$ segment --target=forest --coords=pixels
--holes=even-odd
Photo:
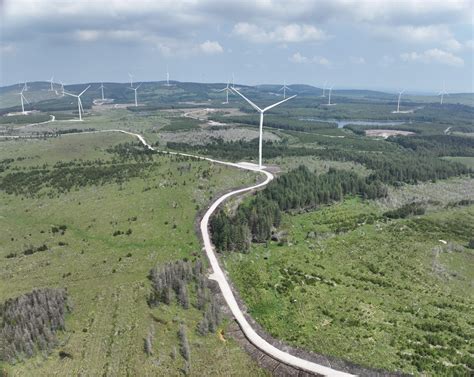
[[[389,140],[398,144],[403,147],[420,153],[433,155],[438,157],[445,156],[461,156],[470,157],[474,156],[474,138],[470,138],[452,135],[431,135],[427,136],[421,136],[401,137],[403,136],[390,137]]]
[[[318,206],[341,200],[347,195],[353,195],[368,199],[373,199],[387,195],[386,187],[380,182],[359,176],[353,172],[330,169],[327,173],[318,175],[304,166],[300,166],[270,183],[266,188],[252,197],[250,201],[239,205],[235,215],[226,214],[222,209],[211,219],[211,227],[213,243],[219,251],[231,251],[248,252],[251,242],[264,242],[269,240],[272,236],[274,228],[278,227],[281,219],[281,211],[312,209]]]
[[[174,296],[179,305],[184,309],[189,309],[191,304],[199,310],[203,311],[203,317],[196,330],[200,335],[215,332],[221,320],[220,308],[216,301],[215,294],[211,294],[210,283],[205,274],[202,262],[198,259],[195,263],[185,260],[181,260],[173,263],[168,263],[164,265],[156,266],[150,270],[149,277],[152,287],[148,300],[149,307],[156,307],[160,305],[170,305],[173,301]],[[196,302],[190,303],[190,289],[194,289],[196,293]]]
[[[266,158],[298,156],[317,156],[324,160],[349,161],[359,163],[372,170],[371,179],[394,185],[399,185],[403,183],[413,184],[426,181],[442,179],[471,173],[469,168],[459,163],[438,158],[434,151],[427,153],[426,148],[414,149],[402,145],[397,147],[398,142],[381,142],[373,145],[368,141],[361,139],[332,139],[326,138],[324,143],[318,139],[318,144],[323,144],[326,148],[298,147],[292,147],[284,140],[280,142],[264,142],[263,148]],[[247,142],[242,140],[233,142],[224,142],[221,138],[212,143],[194,146],[184,143],[167,143],[168,148],[189,152],[193,151],[202,154],[235,161],[255,156],[258,144],[257,139]],[[470,141],[457,147],[458,151],[464,155],[471,153]],[[445,142],[446,147],[452,144],[451,151],[456,148],[451,142]],[[444,143],[445,136],[438,136]],[[441,153],[442,148],[440,146],[437,152]],[[359,148],[370,148],[368,151]]]
[[[65,330],[65,315],[70,309],[67,292],[63,289],[51,289],[36,289],[29,293],[8,300],[4,303],[0,305],[0,360],[11,362],[31,357],[38,351],[43,351],[48,352],[57,345],[57,339],[56,334],[58,331]]]

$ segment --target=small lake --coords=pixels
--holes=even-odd
[[[343,128],[348,124],[368,126],[395,126],[404,124],[406,122],[394,121],[372,121],[350,120],[342,120],[330,119],[308,118],[299,118],[299,120],[304,121],[322,122],[327,123],[336,123],[338,128]]]

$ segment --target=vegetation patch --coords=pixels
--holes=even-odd
[[[58,343],[57,338],[57,332],[65,330],[65,314],[70,311],[67,292],[63,289],[36,289],[31,292],[9,300],[0,305],[0,360],[6,361],[11,363],[18,360],[31,357],[38,351],[50,352]]]
[[[473,251],[467,248],[474,232],[474,207],[465,206],[405,219],[396,219],[386,222],[376,205],[359,200],[352,199],[311,213],[297,214],[283,214],[279,231],[286,233],[287,242],[270,241],[265,244],[253,244],[248,254],[224,254],[227,269],[254,318],[274,336],[306,349],[347,359],[362,365],[415,374],[452,375],[470,375],[474,369],[469,340],[473,337],[471,314],[474,307],[470,284],[474,276],[472,265]],[[333,232],[339,223],[343,224],[351,219],[342,233]],[[373,212],[373,221],[364,221],[359,214]]]

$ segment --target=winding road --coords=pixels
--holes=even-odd
[[[151,150],[172,155],[186,156],[219,164],[238,168],[264,174],[267,178],[262,182],[254,185],[229,192],[220,197],[215,201],[211,205],[202,218],[200,225],[201,232],[204,243],[204,248],[211,265],[213,271],[209,278],[216,281],[220,288],[224,298],[232,313],[246,337],[253,345],[268,355],[285,364],[313,373],[326,376],[335,377],[352,376],[352,374],[335,370],[331,368],[297,357],[279,349],[268,342],[264,339],[254,330],[245,317],[237,302],[224,272],[220,266],[215,253],[214,248],[211,242],[209,231],[209,220],[220,204],[232,196],[257,189],[265,186],[275,177],[269,172],[258,168],[258,166],[250,163],[237,163],[227,162],[190,154],[175,152],[157,150],[147,143],[143,136],[139,134],[119,129],[109,129],[111,130],[89,131],[76,133],[64,134],[63,136],[108,132],[117,132],[129,135],[135,137],[147,148]]]
[[[220,266],[211,241],[209,231],[209,220],[220,204],[232,196],[245,192],[250,191],[266,186],[275,177],[269,172],[258,168],[258,166],[250,163],[232,163],[184,153],[157,150],[147,143],[142,135],[124,130],[112,129],[113,130],[89,131],[78,133],[65,134],[63,136],[92,133],[109,132],[120,132],[135,137],[147,148],[151,150],[172,155],[186,156],[215,163],[264,174],[266,178],[263,182],[247,187],[228,192],[214,201],[204,215],[200,224],[200,228],[204,244],[204,248],[211,265],[213,271],[209,278],[216,281],[219,285],[224,298],[232,313],[246,337],[253,345],[268,355],[283,363],[305,371],[321,375],[333,377],[354,376],[351,374],[335,370],[331,368],[297,357],[279,349],[268,342],[264,339],[254,330],[245,317],[237,302],[224,272]]]

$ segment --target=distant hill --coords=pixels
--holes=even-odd
[[[226,96],[220,90],[226,87],[227,83],[200,83],[171,81],[168,87],[164,81],[134,83],[141,86],[138,92],[139,102],[144,105],[155,108],[168,108],[172,106],[201,105],[205,103],[213,103],[213,107],[220,104]],[[60,83],[53,84],[55,91],[50,91],[50,83],[42,81],[28,83],[28,91],[23,92],[29,103],[26,108],[45,111],[74,110],[76,106],[76,100],[68,96],[62,97]],[[339,98],[339,102],[368,102],[391,103],[396,100],[396,94],[379,91],[355,89],[334,89],[332,95]],[[257,101],[269,101],[277,95],[281,97],[281,90],[282,84],[267,84],[255,86],[250,86],[235,84],[245,94]],[[127,104],[132,104],[134,97],[134,93],[129,83],[122,83],[104,82],[105,97],[111,99],[116,103]],[[0,87],[0,107],[2,113],[20,110],[20,101],[19,94],[24,84],[17,84]],[[70,93],[77,94],[84,90],[87,86],[91,86],[81,99],[85,108],[91,108],[93,100],[101,97],[100,83],[96,82],[65,85],[65,90]],[[321,97],[322,89],[314,86],[302,84],[288,85],[287,95],[296,94],[300,97]],[[474,106],[474,93],[454,93],[444,97],[444,103],[449,104],[460,104]],[[440,99],[436,96],[404,94],[403,101],[415,103],[438,103]]]

